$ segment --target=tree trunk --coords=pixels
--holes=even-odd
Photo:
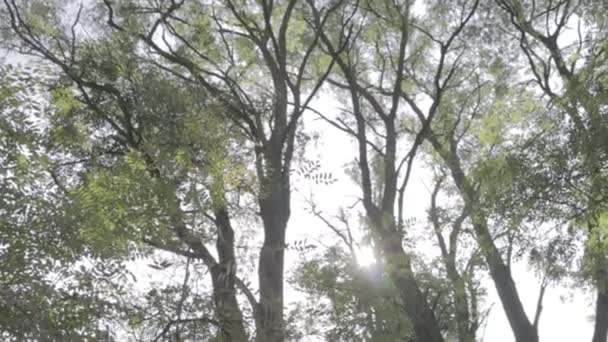
[[[236,295],[236,263],[234,249],[234,232],[232,228],[227,210],[223,207],[215,210],[215,221],[218,233],[217,236],[216,246],[219,258],[219,263],[211,269],[212,282],[213,288],[213,298],[220,326],[220,330],[219,337],[222,342],[227,341],[244,342],[248,341],[248,337],[244,325],[242,313],[239,306]]]
[[[537,330],[527,317],[509,269],[502,259],[500,252],[495,244],[487,225],[487,219],[479,201],[479,195],[467,178],[461,166],[456,146],[451,146],[449,151],[431,134],[427,138],[450,170],[452,178],[467,208],[469,208],[475,234],[477,240],[485,259],[502,305],[517,342],[538,342]]]
[[[458,338],[460,342],[475,342],[475,331],[471,329],[470,320],[471,319],[469,311],[466,289],[466,282],[458,272],[456,268],[455,260],[451,258],[445,261],[446,267],[447,275],[451,282],[453,287],[454,302],[455,316],[457,328]]]
[[[222,342],[233,341],[248,341],[248,337],[246,332],[241,310],[238,304],[236,288],[236,261],[234,249],[234,233],[226,206],[223,197],[213,199],[214,211],[214,222],[217,232],[216,248],[220,259],[216,261],[199,237],[192,235],[185,223],[185,219],[177,193],[177,184],[170,182],[163,182],[165,192],[174,194],[169,204],[168,213],[174,228],[177,237],[197,254],[210,270],[213,290],[212,294],[215,311],[220,328],[218,336]],[[152,172],[160,177],[160,172]]]
[[[234,288],[234,283],[229,280],[230,276],[223,270],[216,268],[211,271],[213,288],[213,298],[217,316],[220,326],[220,331],[218,335],[220,337],[219,341],[225,342],[232,341],[244,342],[248,341],[248,337],[244,328],[243,319],[236,297],[236,292]]]
[[[497,248],[491,238],[486,225],[474,223],[474,228],[490,271],[491,276],[505,312],[517,342],[538,342],[538,337],[536,329],[528,318],[525,312],[510,272],[508,268],[504,263]]]
[[[592,342],[606,342],[608,339],[608,292],[599,289],[597,294],[596,305],[595,322],[594,333],[593,337]]]
[[[398,288],[407,313],[414,327],[414,342],[444,342],[441,331],[433,311],[429,307],[429,305],[426,299],[413,276],[413,272],[410,265],[406,266],[402,265],[399,268],[389,272],[391,279]],[[391,257],[386,259],[392,260],[397,259],[404,263],[410,263],[404,259],[409,258],[404,253],[400,256]]]
[[[502,259],[499,251],[492,238],[487,225],[487,219],[481,209],[477,194],[467,179],[461,167],[457,155],[448,155],[441,145],[440,146],[436,140],[432,139],[433,144],[443,157],[451,171],[455,183],[466,205],[471,211],[471,217],[475,234],[490,271],[491,276],[517,342],[538,342],[538,336],[537,331],[526,315],[510,271]]]
[[[382,237],[382,247],[386,260],[389,275],[392,281],[398,289],[404,305],[404,308],[414,327],[414,336],[412,341],[417,342],[444,342],[440,328],[434,313],[430,308],[426,298],[420,289],[414,275],[409,257],[402,247],[402,238],[388,235],[397,235],[399,234],[385,234]]]
[[[290,215],[290,201],[288,181],[286,182],[280,177],[276,177],[269,188],[270,193],[263,195],[259,201],[265,234],[264,242],[260,255],[258,271],[260,295],[259,306],[256,321],[258,330],[257,337],[257,342],[282,342],[285,338],[285,330],[283,316],[283,287],[284,265],[284,255],[286,244],[285,237],[287,222]]]

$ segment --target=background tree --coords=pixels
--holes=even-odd
[[[52,26],[59,10],[34,1],[24,11],[6,2],[14,31],[22,41],[26,50],[59,68],[65,77],[52,86],[52,100],[56,109],[47,120],[48,124],[46,150],[50,162],[47,171],[64,191],[74,210],[75,233],[86,237],[93,256],[123,259],[127,255],[135,253],[144,243],[180,254],[192,255],[201,260],[211,269],[217,315],[222,322],[220,331],[243,340],[246,334],[240,311],[236,309],[234,243],[224,200],[223,157],[226,152],[222,138],[226,132],[215,118],[209,115],[209,103],[205,94],[194,95],[200,90],[193,87],[179,87],[176,82],[160,83],[161,77],[135,54],[136,41],[123,34],[98,37],[96,41],[84,39],[80,42],[76,29],[85,10],[80,6],[69,31],[61,31],[59,24]],[[204,244],[207,230],[212,227],[219,230],[217,248],[221,260],[217,262]],[[26,15],[34,24],[33,28],[21,18]],[[215,127],[203,134],[205,127]],[[211,226],[202,220],[210,219]],[[136,243],[135,251],[131,242]]]
[[[232,338],[243,340],[246,335],[235,294],[237,280],[234,250],[234,234],[226,201],[224,171],[220,165],[227,151],[205,150],[200,143],[183,139],[164,141],[158,137],[170,127],[178,134],[187,129],[200,130],[209,122],[185,122],[179,107],[194,114],[199,110],[215,111],[235,134],[232,142],[246,148],[252,154],[253,170],[258,179],[249,188],[259,206],[265,237],[258,268],[260,298],[258,304],[249,290],[240,285],[253,307],[258,339],[262,341],[283,340],[283,267],[286,225],[290,214],[290,175],[299,119],[331,68],[332,62],[315,65],[318,33],[304,32],[307,5],[293,1],[252,4],[243,12],[243,4],[229,1],[209,3],[166,1],[156,3],[123,1],[116,3],[105,1],[90,7],[56,3],[29,2],[20,6],[14,1],[4,1],[13,32],[28,51],[58,67],[68,80],[64,96],[70,97],[73,89],[79,94],[78,101],[104,123],[96,127],[108,135],[101,139],[120,150],[110,152],[129,157],[135,170],[147,171],[149,178],[141,181],[157,183],[157,191],[171,199],[160,199],[159,205],[166,208],[168,224],[182,245],[191,251],[176,250],[175,245],[144,238],[152,246],[203,259],[211,271],[217,315],[227,320],[220,332],[231,331]],[[190,222],[200,208],[189,203],[183,187],[197,187],[190,177],[203,177],[210,201],[209,216],[217,230],[217,261],[211,254]],[[170,93],[156,94],[154,73],[159,73],[192,91],[185,103],[168,102],[152,103]],[[161,107],[175,116],[177,129],[160,120],[150,124],[149,116],[157,114]],[[340,2],[321,9],[323,23]],[[93,187],[108,189],[108,180],[102,178]],[[262,76],[272,80],[272,87],[256,82]],[[89,29],[96,29],[100,36],[86,37]],[[222,146],[219,140],[205,142],[209,146]],[[90,214],[112,211],[95,208]],[[171,159],[187,165],[183,170]],[[92,17],[107,23],[86,21]],[[98,204],[102,199],[94,197],[90,202]],[[98,217],[91,215],[86,218],[100,221]],[[69,12],[73,20],[66,24]]]
[[[602,235],[606,205],[605,192],[607,131],[606,110],[607,101],[606,82],[606,19],[599,2],[566,1],[546,2],[496,1],[503,11],[504,28],[514,42],[518,43],[522,57],[528,66],[528,74],[545,96],[553,112],[553,132],[569,137],[567,141],[551,141],[560,149],[555,153],[560,157],[544,161],[556,172],[551,176],[554,183],[552,191],[563,199],[558,205],[565,214],[561,218],[583,228],[586,236],[585,251],[586,272],[597,290],[595,329],[593,341],[605,341],[608,335],[608,296],[606,290],[606,250]]]
[[[0,186],[0,268],[2,292],[0,296],[0,310],[3,314],[0,320],[1,335],[3,339],[79,339],[99,337],[102,332],[96,317],[116,311],[112,305],[72,280],[78,277],[79,272],[70,266],[78,259],[85,246],[83,239],[74,231],[69,230],[68,222],[61,212],[69,209],[70,204],[61,195],[61,189],[54,185],[50,176],[45,171],[49,161],[40,145],[44,137],[43,128],[35,124],[46,111],[42,100],[35,100],[43,94],[42,80],[49,80],[48,70],[42,69],[13,67],[9,65],[3,65],[0,70]]]
[[[396,3],[382,3],[362,2],[359,12],[347,7],[341,22],[355,21],[357,34],[342,54],[338,48],[341,37],[323,32],[321,39],[328,54],[335,58],[340,71],[330,82],[337,90],[347,93],[349,100],[349,116],[336,120],[325,118],[329,123],[354,137],[358,145],[359,184],[362,190],[362,201],[371,233],[386,264],[386,271],[400,293],[401,299],[414,329],[413,339],[417,341],[443,341],[443,330],[425,295],[422,290],[413,267],[411,253],[403,248],[405,230],[403,212],[404,205],[403,200],[415,156],[441,103],[442,95],[459,66],[459,60],[466,47],[466,41],[460,39],[461,34],[477,8],[478,2],[461,3],[458,14],[452,17],[448,14],[442,4],[433,4],[427,14],[439,13],[440,20],[446,23],[445,36],[435,38],[421,25],[424,17],[418,18],[412,13],[412,2],[407,1]],[[406,100],[415,92],[422,92],[430,88],[432,103],[418,130],[405,124],[404,113],[408,104],[418,110]],[[412,84],[408,72],[417,73],[420,67],[424,68],[424,74],[430,83],[418,89]],[[398,140],[408,132],[414,140],[405,153],[399,157]],[[429,63],[422,63],[421,58],[424,53],[437,56]],[[318,13],[314,18],[317,23],[321,22]],[[404,101],[404,92],[408,98]]]

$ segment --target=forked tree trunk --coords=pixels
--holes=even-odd
[[[481,203],[479,203],[479,196],[466,177],[460,165],[459,157],[455,150],[448,152],[432,135],[429,140],[450,169],[452,176],[465,204],[470,210],[474,230],[476,237],[489,269],[492,279],[517,342],[538,342],[537,330],[527,316],[524,309],[509,269],[503,260],[499,250],[495,244],[488,227],[486,215],[481,211]]]
[[[216,246],[219,258],[218,264],[214,267],[210,269],[212,279],[213,293],[213,298],[220,327],[219,337],[222,342],[234,341],[235,342],[245,342],[249,340],[246,332],[242,314],[237,300],[236,281],[236,262],[234,250],[234,232],[232,228],[227,210],[223,207],[215,210],[216,227],[218,231]]]

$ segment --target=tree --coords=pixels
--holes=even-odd
[[[35,98],[45,91],[40,86],[31,86],[32,82],[49,77],[44,70],[32,68],[17,68],[6,65],[0,68],[0,164],[0,242],[1,278],[0,309],[3,313],[0,323],[2,339],[76,339],[93,338],[101,334],[95,318],[103,312],[112,312],[113,308],[102,301],[95,294],[78,291],[68,279],[77,275],[68,266],[77,259],[83,247],[83,240],[65,225],[65,220],[59,212],[70,206],[60,195],[60,189],[52,185],[49,175],[44,173],[47,157],[40,148],[40,141],[44,139],[40,127],[35,125],[36,119],[45,113],[43,103]]]
[[[307,5],[292,1],[281,3],[266,1],[243,10],[238,2],[191,3],[168,1],[154,4],[125,1],[116,3],[107,0],[93,8],[36,2],[19,5],[13,1],[4,1],[13,32],[28,52],[58,68],[66,79],[61,96],[73,97],[85,110],[89,120],[104,132],[102,154],[126,157],[132,172],[147,171],[146,181],[157,187],[150,191],[169,196],[158,203],[166,212],[166,227],[189,251],[145,237],[145,242],[158,248],[202,259],[211,271],[216,310],[226,339],[244,340],[246,335],[235,291],[237,285],[245,292],[253,308],[258,341],[279,341],[284,339],[283,308],[283,266],[286,228],[290,213],[290,175],[299,119],[333,65],[317,58],[318,31],[340,2],[315,10],[321,13],[321,24],[311,35],[304,31]],[[197,106],[211,108],[236,136],[231,141],[245,147],[253,154],[257,187],[253,192],[259,207],[265,238],[260,257],[258,272],[260,296],[259,303],[236,276],[236,259],[234,253],[234,230],[231,225],[223,171],[217,164],[228,151],[206,150],[203,144],[222,146],[221,140],[209,140],[195,135],[168,144],[157,137],[168,128],[175,129],[170,136],[189,130],[199,130],[211,119],[197,117]],[[210,200],[208,209],[217,231],[217,261],[188,222],[192,219],[185,208],[204,211],[184,198],[183,186],[191,185],[196,171],[205,178]],[[184,84],[189,91],[182,103],[180,98],[163,104],[155,102],[180,88]],[[175,82],[162,94],[154,93],[162,77]],[[177,120],[171,124],[158,119],[158,105]],[[103,19],[108,25],[84,21],[88,14]],[[270,89],[256,81],[261,75],[272,80]],[[61,12],[76,12],[68,26]],[[84,33],[88,29],[98,29],[98,37],[87,38]],[[184,168],[172,168],[172,160]],[[91,185],[103,188],[109,184],[102,183]],[[89,213],[104,211],[97,207]]]
[[[608,336],[608,295],[606,291],[605,260],[606,249],[601,236],[604,223],[602,218],[606,210],[604,165],[607,157],[606,124],[605,115],[607,100],[605,87],[606,77],[604,65],[606,61],[606,20],[598,9],[602,6],[598,2],[562,1],[557,3],[545,2],[526,4],[519,1],[496,1],[505,13],[505,26],[519,45],[520,50],[528,65],[531,78],[552,104],[556,117],[556,129],[569,137],[569,142],[563,145],[562,158],[572,160],[574,165],[560,171],[576,175],[565,184],[567,220],[577,218],[578,223],[584,227],[587,235],[586,254],[590,269],[590,276],[597,290],[594,342],[604,341]],[[571,32],[569,27],[576,25],[578,36],[566,46],[562,39]]]
[[[363,206],[374,238],[385,260],[388,274],[399,291],[403,305],[413,326],[415,341],[443,341],[442,331],[436,316],[421,289],[412,266],[411,256],[402,246],[404,235],[403,199],[415,156],[442,101],[442,94],[453,80],[461,54],[466,48],[466,42],[459,37],[476,11],[478,2],[462,3],[456,18],[443,17],[449,28],[442,37],[434,37],[412,13],[412,3],[407,1],[402,3],[381,3],[363,2],[358,14],[355,8],[348,8],[341,22],[355,21],[358,34],[344,53],[338,49],[343,37],[322,33],[321,39],[328,54],[335,59],[340,71],[337,78],[330,79],[330,84],[349,95],[352,125],[326,118],[329,123],[354,137],[358,145],[358,162]],[[432,103],[426,117],[420,110],[422,124],[417,132],[406,125],[400,125],[403,108],[408,105],[415,110],[419,109],[412,97],[415,91],[423,92],[428,89]],[[416,84],[411,84],[412,74],[418,70],[418,62],[429,70],[427,83],[415,89]],[[408,152],[398,157],[397,140],[407,132],[412,133],[414,140]],[[420,60],[423,53],[436,54],[437,58],[427,65]],[[429,13],[437,11],[441,14],[442,4],[436,4]],[[315,22],[320,23],[320,16],[316,13]],[[371,169],[378,170],[377,178]],[[365,26],[369,17],[370,25]]]

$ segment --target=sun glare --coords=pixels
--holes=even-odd
[[[373,249],[371,247],[367,246],[362,246],[364,247],[360,247],[356,253],[357,261],[358,264],[363,267],[366,267],[376,262],[376,260]]]

